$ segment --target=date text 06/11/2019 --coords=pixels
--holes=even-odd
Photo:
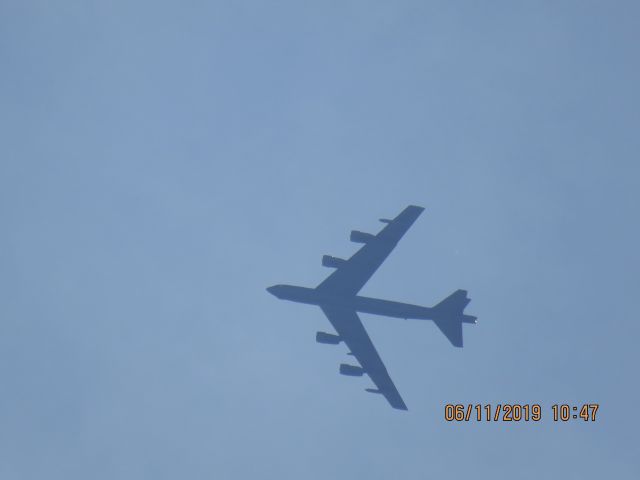
[[[543,417],[543,409],[540,404],[445,404],[444,419],[450,422],[473,421],[513,422],[526,421],[539,422]],[[589,404],[585,403],[580,405],[560,404],[551,405],[551,418],[556,422],[567,422],[572,420],[595,421],[599,405],[595,403]]]

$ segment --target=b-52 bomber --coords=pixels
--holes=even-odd
[[[356,295],[387,257],[425,208],[417,206],[407,206],[394,220],[380,219],[386,226],[376,235],[353,230],[350,236],[351,241],[364,244],[352,257],[346,260],[326,255],[322,257],[322,265],[337,269],[314,289],[288,285],[277,285],[269,287],[267,291],[280,299],[320,306],[338,335],[317,331],[316,341],[325,344],[337,344],[344,342],[360,365],[340,364],[340,374],[351,376],[361,376],[366,372],[377,388],[366,388],[367,392],[382,394],[394,409],[407,410],[406,405],[395,386],[358,316],[357,312],[407,319],[432,320],[455,347],[463,347],[462,323],[476,323],[476,317],[464,314],[464,309],[470,301],[465,290],[458,290],[431,308]]]

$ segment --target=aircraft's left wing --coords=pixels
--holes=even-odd
[[[378,389],[366,389],[370,392],[382,394],[394,409],[407,410],[406,406],[389,375],[356,312],[350,309],[331,305],[321,305],[321,308],[341,338],[361,365],[363,372],[359,372],[357,367],[347,374],[356,375],[368,374]]]
[[[351,241],[365,243],[365,245],[346,261],[342,260],[336,270],[316,287],[321,291],[350,295],[356,295],[387,257],[399,241],[423,211],[423,207],[411,205],[407,207],[397,216],[392,220],[380,219],[387,224],[377,235],[368,234],[352,230]]]

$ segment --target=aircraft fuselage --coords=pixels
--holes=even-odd
[[[276,285],[266,289],[279,299],[320,306],[325,305],[336,305],[360,312],[391,317],[407,319],[432,319],[433,312],[431,308],[398,302],[360,296],[343,296],[334,293],[330,294],[317,289],[288,285]]]

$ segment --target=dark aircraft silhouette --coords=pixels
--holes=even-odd
[[[386,258],[425,208],[409,205],[394,220],[380,219],[386,225],[377,235],[356,231],[351,232],[350,241],[365,244],[348,261],[327,255],[322,257],[322,265],[337,269],[314,289],[288,285],[277,285],[267,288],[268,292],[280,299],[320,306],[336,331],[337,335],[317,331],[316,341],[325,344],[337,344],[343,341],[361,366],[340,364],[340,374],[360,377],[366,372],[377,387],[366,391],[383,395],[394,409],[408,410],[397,390],[358,316],[357,312],[407,319],[432,320],[455,347],[463,347],[462,323],[476,323],[476,317],[464,314],[463,310],[470,301],[465,290],[458,290],[431,308],[361,296],[356,295]]]

